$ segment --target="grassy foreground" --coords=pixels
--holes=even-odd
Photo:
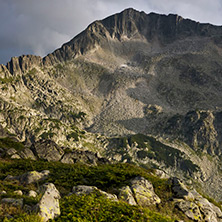
[[[121,221],[148,221],[157,222],[174,221],[177,219],[182,219],[189,222],[173,205],[170,201],[172,195],[170,186],[167,181],[154,176],[154,170],[147,170],[135,165],[124,163],[93,166],[82,164],[63,164],[59,162],[33,161],[29,160],[12,160],[0,159],[0,190],[4,190],[8,193],[0,197],[18,197],[12,192],[19,189],[26,193],[30,190],[37,190],[42,183],[49,182],[53,182],[60,192],[62,197],[60,201],[61,213],[60,217],[56,218],[54,221]],[[116,202],[106,199],[103,195],[96,193],[80,196],[73,195],[67,196],[71,191],[73,186],[80,185],[88,185],[95,186],[107,192],[114,194],[118,194],[118,189],[125,185],[129,184],[129,180],[137,176],[142,176],[147,179],[153,184],[156,194],[160,197],[162,201],[160,205],[147,208],[136,206],[132,206],[122,201]],[[3,181],[7,175],[19,175],[32,170],[40,171],[45,170],[50,170],[50,175],[47,179],[40,183],[23,186],[17,182],[11,181]],[[31,221],[37,222],[41,220],[36,215],[30,214],[21,209],[14,208],[9,206],[5,206],[0,212],[0,220],[5,222],[12,221],[20,222]],[[39,199],[31,198],[23,194],[24,203],[28,205],[33,205],[37,203]],[[13,218],[6,217],[11,214]]]

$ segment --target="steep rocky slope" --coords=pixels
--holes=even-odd
[[[176,15],[161,15],[153,13],[148,14],[131,9],[127,9],[122,12],[91,24],[81,33],[59,49],[43,58],[30,55],[13,58],[6,66],[0,65],[0,130],[2,137],[12,137],[25,143],[28,148],[42,140],[51,140],[57,143],[62,150],[90,150],[108,158],[113,161],[135,162],[146,167],[153,167],[163,169],[171,175],[176,175],[182,178],[188,177],[192,183],[202,184],[206,192],[219,200],[221,199],[221,161],[222,139],[221,134],[222,118],[222,102],[221,98],[222,86],[222,27],[199,23]]]

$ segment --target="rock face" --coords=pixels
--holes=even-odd
[[[142,177],[136,177],[130,181],[131,186],[130,187],[128,186],[121,188],[119,195],[119,198],[123,200],[132,205],[136,205],[137,204],[141,206],[146,206],[158,204],[161,202],[160,198],[156,195],[154,191],[153,186],[150,182]]]
[[[55,184],[49,183],[48,184],[44,184],[41,188],[41,192],[43,195],[38,204],[36,207],[36,209],[43,221],[48,221],[49,219],[53,219],[60,215],[60,211],[59,202],[60,196],[59,192],[54,185]]]
[[[64,153],[64,151],[54,142],[50,140],[46,140],[44,141],[40,141],[34,145],[33,145],[32,149],[35,154],[36,152],[37,157],[41,159],[44,159],[48,161],[59,161]]]

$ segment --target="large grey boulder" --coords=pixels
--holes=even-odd
[[[32,150],[38,158],[43,159],[49,161],[59,161],[63,155],[64,153],[63,149],[60,147],[54,142],[50,140],[41,140],[32,145],[31,150],[32,148]]]
[[[213,204],[209,202],[206,198],[200,197],[195,199],[195,203],[198,205],[201,212],[203,216],[205,222],[218,222],[219,220],[222,221],[222,213],[220,209]]]
[[[56,188],[54,184],[50,183],[45,183],[40,189],[40,193],[42,193],[42,197],[36,207],[36,210],[38,214],[42,219],[44,222],[50,220],[48,219],[53,219],[59,216],[60,214],[59,199],[61,198],[60,195],[59,191]]]
[[[189,218],[195,221],[201,222],[202,221],[203,221],[202,215],[198,206],[198,205],[191,201],[182,200],[182,198],[180,202],[179,200],[175,205],[177,207]]]
[[[32,149],[26,148],[19,153],[19,154],[22,159],[27,159],[36,160],[36,158],[32,151],[30,150]]]
[[[126,187],[123,187],[120,189],[118,197],[119,199],[124,201],[130,204],[131,205],[137,205],[137,204],[134,198],[131,188],[128,186],[124,186]]]
[[[28,172],[20,176],[19,181],[23,184],[28,184],[35,183],[41,181],[42,181],[48,177],[50,173],[50,171],[49,170],[45,170],[41,172],[33,171]]]
[[[144,206],[155,205],[153,204],[158,204],[161,202],[160,198],[156,195],[154,191],[153,186],[149,181],[142,177],[136,177],[130,181],[131,185],[131,189],[135,199],[138,205]]]
[[[72,193],[78,195],[85,195],[83,194],[87,195],[94,192],[98,192],[102,194],[108,199],[115,201],[118,201],[117,196],[113,194],[110,194],[106,192],[101,190],[94,186],[78,185],[79,186],[74,186],[72,190]]]
[[[211,203],[205,198],[198,193],[195,189],[191,190],[188,189],[179,179],[175,178],[170,179],[172,187],[172,190],[176,199],[174,199],[175,202],[175,206],[179,208],[187,217],[195,221],[216,222],[221,222],[222,220],[222,213],[220,209],[212,203]]]

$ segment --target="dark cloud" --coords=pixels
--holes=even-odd
[[[6,63],[11,57],[29,53],[43,56],[57,48],[72,38],[92,22],[118,12],[126,8],[131,7],[141,11],[149,12],[153,11],[166,14],[173,13],[178,14],[186,18],[190,18],[202,22],[209,22],[215,24],[222,24],[221,6],[222,4],[221,0],[166,0],[107,0],[40,0],[0,0],[0,63]]]

